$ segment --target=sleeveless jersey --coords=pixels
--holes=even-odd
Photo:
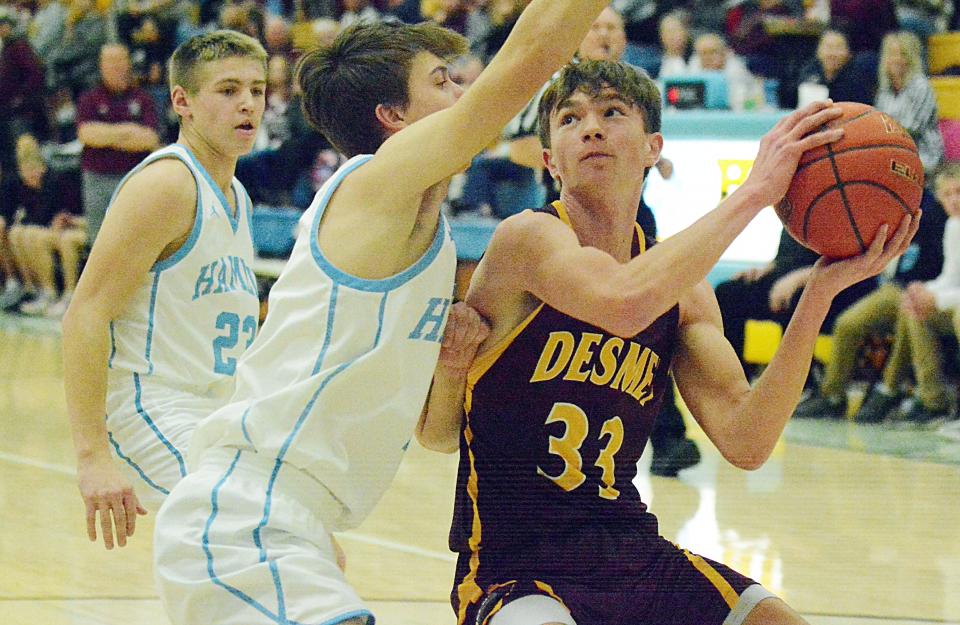
[[[334,267],[318,247],[319,225],[330,198],[344,178],[373,157],[364,154],[348,160],[323,186],[301,220],[301,229],[290,258],[270,294],[270,311],[258,337],[239,363],[236,391],[231,403],[200,425],[191,443],[191,464],[197,462],[205,450],[213,445],[255,449],[258,455],[277,459],[275,472],[267,487],[268,501],[278,472],[296,467],[322,483],[343,504],[343,514],[337,522],[338,529],[355,526],[367,515],[390,483],[409,442],[429,390],[452,297],[456,262],[455,247],[446,221],[441,214],[433,243],[417,262],[394,276],[380,280],[359,279]]]
[[[634,337],[622,338],[542,304],[505,338],[475,361],[468,376],[454,515],[450,536],[451,550],[482,557],[485,549],[514,553],[551,532],[564,533],[586,524],[619,527],[655,524],[633,483],[637,465],[665,396],[670,397],[668,372],[675,347],[680,309],[675,306]],[[556,202],[544,210],[571,224],[562,203]],[[649,243],[638,226],[633,255],[641,254]]]
[[[250,229],[251,201],[241,183],[235,177],[232,182],[236,211],[235,216],[221,190],[191,152],[183,145],[173,144],[151,154],[121,181],[118,190],[128,178],[149,164],[163,158],[175,158],[184,163],[192,173],[197,188],[197,202],[194,226],[187,241],[171,256],[156,263],[144,279],[124,313],[110,324],[111,347],[108,378],[119,395],[127,392],[130,373],[138,380],[148,377],[167,386],[204,395],[229,397],[238,358],[251,343],[257,331],[259,308],[257,285],[252,266],[254,254]]]

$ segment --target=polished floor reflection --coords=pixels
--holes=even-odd
[[[749,473],[729,467],[696,431],[704,462],[675,479],[651,478],[646,469],[649,458],[642,459],[637,484],[660,518],[663,535],[692,550],[724,562],[757,579],[805,614],[813,625],[848,625],[944,623],[960,624],[960,463],[960,449],[938,449],[938,463],[869,451],[876,446],[843,444],[841,438],[883,437],[883,432],[823,432],[825,447],[816,446],[818,433],[802,424],[783,445],[760,471]],[[12,625],[166,625],[149,573],[151,520],[142,524],[126,549],[110,552],[88,542],[84,534],[81,503],[73,480],[73,458],[64,409],[59,337],[55,325],[0,316],[0,613],[0,622]],[[454,621],[446,602],[454,561],[445,544],[457,458],[426,452],[413,444],[395,482],[372,516],[360,528],[340,537],[349,559],[349,577],[371,605],[381,625],[451,625]]]

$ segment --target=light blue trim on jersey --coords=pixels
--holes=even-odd
[[[142,388],[139,373],[133,373],[135,389],[135,407],[139,415],[154,433],[161,442],[171,453],[177,460],[181,477],[185,477],[187,473],[184,460],[181,454],[171,442],[166,438],[153,421],[143,407],[142,402]]]
[[[336,309],[339,291],[339,283],[334,282],[332,286],[330,297],[327,306],[328,311],[326,325],[326,330],[323,344],[319,353],[314,367],[311,373],[311,377],[317,375],[321,369],[322,363],[329,345],[331,337],[333,331],[334,317]]]
[[[287,619],[282,608],[279,615],[275,614],[262,604],[239,589],[226,583],[217,576],[214,566],[214,559],[210,546],[209,536],[212,525],[219,511],[219,492],[234,471],[243,451],[238,450],[233,460],[225,473],[213,488],[211,495],[211,512],[206,522],[201,539],[201,545],[206,558],[208,576],[215,585],[219,586],[278,625],[304,625],[298,622]],[[320,625],[333,625],[344,622],[350,619],[366,615],[368,625],[375,625],[375,617],[367,610],[358,610],[334,618]],[[282,587],[279,598],[282,606]]]
[[[418,275],[429,266],[440,252],[448,230],[445,218],[441,213],[439,217],[436,234],[430,247],[418,261],[403,271],[389,278],[374,280],[363,279],[347,273],[337,268],[326,259],[319,247],[318,238],[320,222],[331,197],[347,175],[373,158],[372,154],[360,157],[344,166],[330,182],[323,195],[319,199],[309,234],[312,254],[319,268],[333,280],[356,290],[371,292],[382,292],[396,289]]]
[[[148,365],[147,375],[152,375],[154,367],[151,359],[152,343],[156,306],[158,287],[161,273],[157,272],[154,276],[153,284],[151,290],[147,328],[145,344],[145,359]]]
[[[240,211],[239,198],[231,181],[231,189],[234,195],[236,207],[236,214],[230,210],[230,206],[224,194],[220,188],[213,180],[209,173],[200,163],[192,152],[184,144],[176,144],[184,148],[194,165],[214,192],[218,200],[221,204],[223,211],[229,220],[234,233],[236,233],[238,228]]]
[[[242,434],[247,442],[253,446],[253,442],[250,437],[246,426],[247,417],[250,411],[251,407],[249,405],[244,412],[241,418],[241,426]]]
[[[388,293],[384,293],[378,317],[378,328],[373,345],[368,351],[349,361],[340,364],[329,375],[324,378],[298,418],[292,430],[281,447],[268,483],[264,505],[264,513],[262,519],[253,532],[253,541],[260,551],[260,562],[267,562],[266,550],[261,541],[261,533],[268,523],[270,518],[272,503],[272,491],[276,483],[279,472],[283,465],[283,459],[296,436],[299,432],[320,395],[331,381],[350,366],[374,350],[378,346],[384,324],[385,306]],[[332,339],[335,306],[330,306],[331,312],[328,316],[328,324],[317,367],[323,362]],[[268,565],[272,574],[281,612],[284,611],[282,586],[277,565],[274,560],[269,560]]]
[[[111,348],[110,354],[108,360],[108,369],[112,368],[113,361],[116,355],[116,344],[114,330],[114,324],[113,319],[108,323]]]
[[[108,431],[108,440],[112,445],[118,457],[127,463],[140,477],[146,484],[164,495],[169,495],[169,490],[157,484],[147,476],[140,466],[138,465],[130,458],[122,452],[118,442],[113,437],[112,432]]]
[[[194,179],[197,195],[194,225],[188,240],[170,257],[154,264],[150,271],[161,271],[168,268],[184,257],[192,249],[200,235],[202,223],[202,207],[201,192],[199,182],[182,155],[175,151],[169,150],[170,145],[148,156],[122,178],[114,191],[108,206],[112,205],[116,197],[128,179],[147,166],[162,159],[172,158],[183,162]],[[182,144],[172,144],[184,150],[193,162],[197,162],[188,147]],[[220,191],[215,186],[215,190]]]

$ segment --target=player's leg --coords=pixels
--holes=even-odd
[[[756,604],[743,621],[739,621],[744,625],[808,625],[810,624],[778,597],[769,597]],[[733,622],[728,625],[735,625]]]
[[[53,251],[55,242],[53,232],[48,228],[37,226],[28,226],[25,230],[24,238],[31,271],[38,281],[39,291],[36,299],[23,304],[19,309],[26,314],[44,314],[49,306],[56,300],[56,286],[53,259]]]
[[[225,449],[208,450],[195,469],[176,486],[157,515],[154,542],[154,560],[157,585],[165,607],[173,624],[216,623],[220,625],[272,625],[283,622],[365,625],[372,616],[338,567],[336,552],[324,518],[337,518],[343,509],[319,483],[292,466],[257,456],[254,452]]]

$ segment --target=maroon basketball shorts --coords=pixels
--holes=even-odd
[[[588,536],[549,537],[521,548],[490,550],[460,554],[451,599],[460,625],[486,625],[504,606],[522,597],[538,593],[552,597],[567,607],[578,625],[636,625],[641,622],[661,625],[739,625],[759,601],[773,596],[756,582],[722,564],[686,551],[658,536],[591,528]]]

